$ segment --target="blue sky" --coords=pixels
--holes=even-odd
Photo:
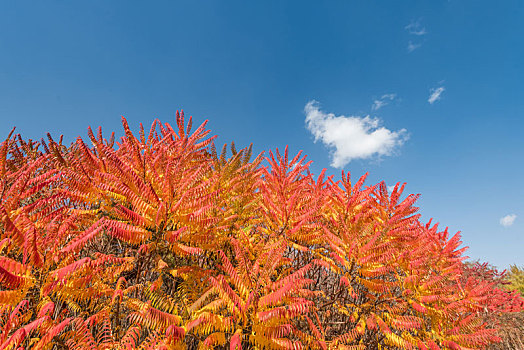
[[[233,140],[240,147],[253,142],[257,152],[289,145],[292,153],[303,150],[312,161],[315,174],[326,166],[329,173],[339,174],[342,167],[356,178],[369,171],[369,185],[385,179],[387,185],[407,181],[407,192],[422,194],[418,203],[425,221],[431,217],[454,232],[461,230],[471,258],[488,261],[502,268],[512,264],[524,265],[524,86],[524,2],[517,0],[497,1],[464,0],[364,1],[160,1],[148,2],[114,1],[69,2],[65,1],[5,1],[0,4],[0,112],[2,137],[6,137],[13,124],[27,138],[40,139],[47,131],[71,141],[78,135],[85,136],[87,126],[102,126],[105,131],[120,130],[120,114],[127,117],[131,125],[150,124],[154,118],[172,122],[175,110],[183,109],[199,123],[208,118],[210,130],[219,135],[218,144]]]

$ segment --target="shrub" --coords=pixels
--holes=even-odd
[[[471,279],[480,285],[488,283],[494,287],[490,292],[492,296],[485,308],[478,316],[488,325],[492,328],[498,329],[498,335],[502,341],[490,345],[488,349],[496,349],[507,350],[520,349],[524,348],[524,312],[522,312],[522,296],[516,291],[507,291],[511,278],[511,272],[508,276],[505,271],[500,272],[494,267],[487,263],[471,262],[465,262],[462,276],[462,280]]]
[[[251,160],[251,147],[237,151],[232,143],[230,158],[225,145],[219,156],[204,124],[191,133],[191,118],[186,126],[183,115],[177,113],[176,129],[155,120],[147,136],[141,125],[138,137],[134,136],[123,118],[124,134],[119,143],[88,130],[91,147],[80,138],[68,147],[53,140],[37,142],[10,135],[0,148],[1,193],[0,280],[0,348],[28,348],[181,349],[185,348],[322,349],[446,349],[481,348],[500,339],[496,335],[498,324],[485,324],[484,312],[501,313],[523,309],[522,299],[501,290],[494,283],[466,275],[459,233],[450,237],[447,230],[439,231],[437,225],[421,223],[414,204],[418,196],[410,194],[401,200],[404,186],[397,185],[389,194],[384,183],[364,187],[365,175],[354,184],[345,172],[338,182],[322,173],[314,178],[304,157],[277,151]]]

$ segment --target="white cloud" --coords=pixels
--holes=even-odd
[[[405,28],[409,33],[410,34],[418,36],[422,36],[426,34],[427,34],[426,28],[421,25],[421,19],[415,20],[417,21],[412,20]]]
[[[419,20],[412,20],[406,27],[405,25],[405,30],[407,30],[410,35],[415,36],[420,38],[421,37],[427,34],[426,28],[421,25],[421,19],[417,19]],[[422,46],[422,43],[420,42],[417,43],[410,40],[408,43],[407,49],[410,53]]]
[[[437,101],[440,100],[441,96],[441,94],[445,91],[445,87],[441,86],[441,87],[430,89],[430,95],[428,99],[428,101],[431,105],[432,104]]]
[[[418,48],[421,47],[422,44],[418,44],[414,43],[411,41],[409,41],[408,46],[407,48],[408,52],[412,52]]]
[[[372,110],[377,110],[387,105],[396,98],[396,94],[392,93],[393,94],[386,94],[382,95],[379,99],[374,100],[372,107]]]
[[[331,162],[331,166],[338,168],[342,168],[351,161],[355,159],[364,159],[376,156],[383,156],[392,155],[398,147],[402,145],[408,138],[407,130],[403,129],[396,131],[391,131],[383,127],[379,126],[380,120],[369,116],[362,117],[358,116],[336,116],[331,113],[325,113],[319,109],[317,102],[313,100],[307,103],[304,109],[306,116],[306,127],[315,136],[315,142],[320,141],[333,150]]]
[[[514,214],[510,214],[505,216],[500,219],[500,224],[504,227],[508,227],[512,226],[514,222],[517,217],[518,216]]]
[[[387,186],[387,191],[390,193],[392,193],[395,187],[395,185],[390,185],[392,186]]]

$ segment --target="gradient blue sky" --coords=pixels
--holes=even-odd
[[[341,169],[330,167],[335,149],[317,140],[310,131],[318,131],[328,143],[333,128],[326,127],[328,119],[365,126],[357,136],[373,142],[373,126],[362,122],[380,119],[380,125],[394,133],[404,128],[406,132],[385,150],[379,140],[373,150],[341,166],[356,178],[369,171],[369,185],[384,179],[388,185],[407,181],[407,191],[422,194],[419,203],[424,220],[432,217],[453,232],[461,231],[470,256],[504,268],[513,263],[524,265],[524,2],[520,0],[495,1],[466,0],[360,1],[149,1],[1,1],[0,6],[0,112],[2,137],[6,137],[13,124],[27,138],[41,139],[47,131],[71,141],[78,135],[85,136],[87,126],[102,126],[106,132],[120,129],[120,114],[127,117],[131,125],[148,124],[155,118],[172,122],[175,110],[183,109],[199,123],[208,118],[211,131],[219,135],[218,144],[234,140],[239,147],[253,142],[256,152],[289,145],[292,153],[303,150],[312,161],[315,174],[326,166],[329,173],[339,174]],[[319,122],[315,130],[306,129],[305,105],[315,99]],[[508,215],[517,215],[512,225],[504,227],[499,220]],[[339,138],[336,144],[340,153],[353,145]],[[431,93],[441,88],[440,98],[429,103]],[[374,110],[376,100],[390,103]],[[338,133],[351,129],[349,124]]]

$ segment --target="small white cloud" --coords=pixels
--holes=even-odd
[[[431,105],[432,104],[437,101],[440,100],[441,96],[441,94],[445,91],[445,87],[441,86],[441,87],[430,89],[430,95],[428,99],[428,101]]]
[[[421,25],[421,19],[415,20],[417,21],[412,20],[405,28],[411,35],[422,36],[427,34],[426,28]]]
[[[392,93],[393,94],[386,94],[382,95],[379,99],[374,100],[372,107],[372,110],[377,110],[387,105],[396,98],[396,94]]]
[[[421,37],[427,34],[426,28],[422,26],[421,22],[421,18],[417,20],[412,20],[406,27],[405,25],[405,30],[407,30],[409,34],[420,38]],[[416,40],[420,42],[414,42],[410,40],[408,43],[407,50],[410,53],[422,46],[422,41],[421,43],[420,39]]]
[[[411,41],[409,41],[408,46],[407,48],[408,52],[412,52],[418,48],[422,46],[422,44],[418,44],[414,43]]]
[[[331,113],[325,113],[319,109],[317,102],[313,100],[307,103],[304,109],[306,116],[306,127],[312,133],[315,138],[315,142],[322,141],[325,145],[333,150],[332,154],[331,165],[336,168],[342,168],[351,161],[355,159],[365,159],[374,156],[383,156],[392,155],[398,147],[402,145],[408,138],[407,130],[403,129],[396,131],[391,131],[383,127],[379,126],[380,120],[376,118],[355,116],[336,116]]]
[[[392,193],[395,187],[395,185],[390,185],[392,186],[387,186],[387,189],[388,193]]]
[[[508,227],[512,226],[514,222],[517,217],[518,216],[514,214],[510,214],[505,216],[500,219],[500,224],[504,227]]]

